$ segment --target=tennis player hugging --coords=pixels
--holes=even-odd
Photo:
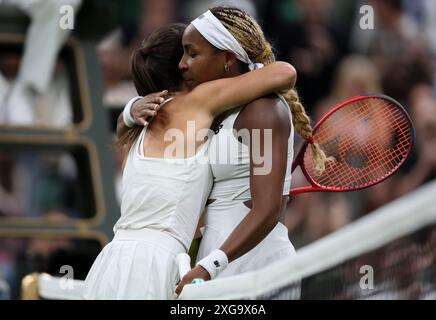
[[[122,184],[121,216],[114,227],[114,238],[97,257],[85,281],[84,299],[171,299],[175,293],[180,294],[184,285],[198,278],[208,280],[257,269],[281,258],[295,253],[282,220],[291,180],[290,167],[293,155],[293,126],[306,139],[312,132],[309,120],[295,90],[296,71],[289,63],[275,62],[271,47],[256,21],[246,13],[236,8],[215,7],[201,15],[189,25],[171,24],[160,28],[151,34],[132,57],[132,73],[139,96],[131,99],[121,114],[117,125],[118,145],[125,150]],[[204,207],[205,211],[204,232],[195,267],[180,280],[176,260],[178,253],[188,252]],[[263,156],[270,162],[263,166],[253,154],[260,155],[259,150],[267,150],[270,156]],[[246,140],[233,134],[244,129],[248,136]],[[259,146],[253,146],[253,141],[260,141]],[[255,128],[259,136],[254,139]],[[223,142],[227,148],[219,147]]]

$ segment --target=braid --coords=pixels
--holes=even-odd
[[[247,13],[237,8],[229,7],[213,7],[211,11],[229,31],[241,45],[253,62],[262,63],[266,65],[275,61],[275,57],[272,47],[265,37],[261,28],[255,20]],[[312,137],[312,128],[310,119],[299,99],[297,91],[294,88],[285,92],[280,92],[290,107],[292,115],[293,124],[298,134],[305,139]],[[327,158],[325,154],[316,142],[311,145],[315,167],[320,174],[325,170],[325,162],[334,158]]]
[[[313,129],[312,128],[310,119],[306,113],[304,107],[300,101],[297,91],[293,89],[286,92],[282,93],[282,95],[288,103],[291,109],[293,125],[298,133],[302,138],[307,139],[311,138]],[[315,169],[320,175],[325,169],[325,161],[334,161],[334,157],[327,157],[324,152],[317,143],[312,143],[311,146],[312,153],[314,160]]]

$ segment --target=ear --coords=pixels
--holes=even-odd
[[[230,68],[233,64],[237,63],[237,59],[235,54],[234,53],[229,51],[225,51],[225,62]]]

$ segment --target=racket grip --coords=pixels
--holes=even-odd
[[[191,269],[191,267],[190,263],[191,259],[190,256],[186,253],[180,253],[176,256],[177,266],[178,264],[179,276],[181,280]]]

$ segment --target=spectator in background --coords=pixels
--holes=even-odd
[[[2,237],[0,243],[0,281],[3,280],[4,282],[1,286],[3,290],[4,297],[5,299],[9,298],[5,295],[8,295],[10,299],[17,299],[20,289],[19,282],[20,276],[17,272],[18,264],[17,257],[17,253],[21,252],[25,249],[25,244],[24,240],[14,237]]]
[[[46,90],[37,94],[30,100],[32,104],[31,110],[33,121],[31,125],[65,129],[73,123],[72,102],[70,90],[70,84],[66,70],[66,66],[62,58],[57,63],[54,67],[53,75]],[[0,54],[0,92],[1,90],[0,96],[6,96],[9,88],[17,81],[19,81],[19,73],[21,62],[23,58],[21,54],[14,52],[7,52],[6,50]],[[0,113],[7,110],[0,101]],[[4,124],[8,123],[14,126],[14,122],[3,122]],[[16,103],[22,103],[25,107],[25,101],[20,101]],[[3,123],[0,120],[0,125]]]
[[[436,33],[433,31],[436,30],[436,2],[432,0],[423,0],[425,17],[422,22],[422,27],[421,29],[426,38],[431,50],[433,58],[436,56]],[[410,3],[413,0],[409,0]]]
[[[130,72],[130,58],[134,49],[137,49],[137,44],[148,37],[151,32],[159,27],[178,20],[178,1],[174,0],[138,0],[133,2],[120,2],[119,6],[121,11],[126,13],[121,16],[120,26],[101,41],[98,47],[98,53],[103,75],[104,89],[103,104],[109,106],[118,106],[123,105],[129,100],[131,96],[135,96],[136,92]]]
[[[3,152],[0,156],[0,217],[5,216],[22,216],[24,213],[24,211],[20,195],[19,186],[21,181],[17,181],[15,174],[16,170],[16,165],[14,157],[11,155]]]
[[[71,248],[72,242],[70,239],[62,237],[57,238],[41,237],[34,237],[29,239],[28,245],[25,253],[24,251],[26,261],[29,265],[29,269],[38,272],[43,272],[49,268],[48,260],[51,255],[58,250]],[[61,211],[51,211],[43,214],[44,217],[49,221],[53,223],[58,223],[67,222],[68,218],[66,214]]]
[[[374,210],[395,199],[395,188],[397,188],[398,182],[398,172],[392,176],[380,183],[376,185],[361,191],[360,195],[362,199],[360,201],[359,215],[362,216],[372,212]]]
[[[79,208],[81,199],[78,197],[75,183],[77,182],[78,170],[76,163],[69,153],[44,153],[35,158],[34,163],[37,172],[31,181],[32,187],[30,197],[32,205],[32,214],[35,216],[41,216],[46,212],[56,212],[61,211],[70,217],[80,218]]]
[[[381,75],[383,90],[386,94],[395,98],[401,103],[405,104],[414,85],[423,82],[432,82],[435,71],[431,53],[431,47],[425,35],[418,33],[424,29],[427,22],[434,20],[426,18],[427,14],[422,12],[426,9],[424,0],[413,1],[413,5],[410,0],[373,0],[368,3],[373,7],[375,16],[374,29],[361,30],[360,25],[361,14],[356,15],[352,40],[353,49],[361,54],[366,55],[374,62]]]
[[[423,84],[413,88],[410,98],[411,115],[415,125],[417,139],[415,145],[413,162],[408,169],[403,175],[396,189],[397,196],[403,195],[416,189],[423,184],[436,178],[436,151],[433,146],[436,146],[436,98],[434,93],[429,85]]]
[[[0,300],[9,300],[11,295],[10,292],[10,286],[3,277],[0,271]]]
[[[344,193],[312,193],[310,194],[302,194],[294,197],[287,208],[286,222],[289,232],[289,237],[297,249],[323,237],[343,227],[352,221],[352,207]]]
[[[386,59],[383,63],[383,68],[378,68],[382,74],[382,81],[383,91],[388,95],[394,98],[407,107],[410,95],[415,86],[424,83],[431,85],[434,81],[435,67],[435,63],[431,56],[428,44],[424,42],[422,38],[417,38],[409,40],[404,51]]]
[[[380,79],[380,75],[376,67],[370,60],[363,56],[356,55],[352,55],[342,59],[336,71],[331,92],[329,96],[319,102],[316,107],[314,117],[317,122],[333,107],[355,96],[370,93],[381,93],[382,91]]]
[[[312,115],[315,103],[320,99],[328,95],[333,72],[338,62],[347,52],[347,38],[343,28],[339,28],[330,17],[334,2],[330,0],[287,0],[270,3],[273,8],[269,10],[275,19],[267,17],[268,25],[267,32],[271,38],[276,40],[275,45],[278,51],[278,58],[294,64],[299,73],[297,85],[303,101]]]
[[[257,17],[257,8],[253,0],[191,0],[189,1],[185,1],[182,7],[184,21],[190,21],[203,13],[209,9],[216,6],[226,6],[235,7],[240,9],[246,12],[252,16],[256,19]]]
[[[0,0],[0,7],[17,7],[31,17],[31,23],[26,38],[24,49],[24,54],[21,60],[18,74],[12,85],[0,74],[0,124],[21,125],[35,125],[35,106],[38,96],[46,92],[50,86],[57,60],[57,54],[71,31],[68,29],[62,29],[59,24],[61,15],[60,10],[61,6],[70,5],[76,13],[81,4],[81,0]]]
[[[27,151],[20,151],[22,152],[0,153],[0,216],[11,217],[42,217],[43,213],[48,211],[59,210],[65,211],[68,216],[78,218],[81,206],[81,199],[78,195],[77,188],[77,164],[69,153],[41,153],[33,155]]]
[[[381,68],[388,59],[402,53],[408,45],[408,41],[415,38],[418,33],[418,28],[414,20],[404,14],[403,0],[371,0],[368,4],[372,6],[374,10],[374,29],[361,29],[360,20],[362,16],[358,10],[354,24],[354,31],[351,39],[352,48],[356,51],[363,54],[368,55],[375,60],[377,66]],[[367,1],[360,1],[361,5],[367,4]]]
[[[436,56],[436,36],[434,32],[436,29],[436,19],[433,18],[436,17],[436,2],[433,0],[403,0],[403,5],[405,14],[410,18],[417,27],[419,32],[424,36],[427,43],[428,43],[433,56]]]

